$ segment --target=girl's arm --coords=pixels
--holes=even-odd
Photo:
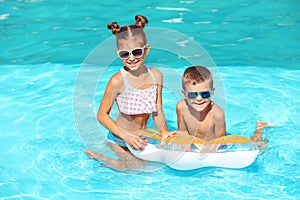
[[[120,129],[116,123],[109,115],[110,112],[115,99],[116,98],[119,91],[121,78],[121,74],[118,73],[115,75],[110,79],[99,107],[97,117],[98,121],[105,127],[113,133],[124,140],[129,145],[133,147],[134,149],[139,150],[143,149],[145,144],[147,143],[137,136],[127,134]]]
[[[157,85],[157,112],[153,113],[153,118],[156,125],[162,135],[162,137],[161,141],[164,141],[170,134],[167,126],[166,119],[163,112],[162,103],[162,88],[163,78],[161,72],[155,69],[151,69],[152,71],[155,75],[155,77]],[[163,143],[162,144],[163,146]]]

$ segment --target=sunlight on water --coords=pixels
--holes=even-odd
[[[125,198],[132,194],[137,198],[146,194],[155,197],[164,195],[161,189],[168,190],[172,187],[181,193],[171,193],[169,198],[178,198],[199,196],[199,191],[195,192],[192,188],[201,182],[200,198],[219,198],[224,194],[229,195],[233,198],[248,198],[255,196],[251,191],[256,190],[260,197],[275,198],[279,195],[288,198],[297,197],[298,180],[296,171],[298,168],[299,150],[296,139],[291,141],[289,133],[293,133],[295,138],[299,137],[299,126],[295,119],[299,118],[298,100],[300,83],[298,79],[299,71],[287,71],[279,68],[275,70],[263,67],[218,67],[224,83],[226,94],[226,115],[228,131],[241,134],[246,137],[250,137],[255,127],[255,123],[258,119],[275,123],[277,127],[264,131],[270,142],[268,152],[257,159],[254,164],[247,168],[238,170],[211,168],[182,172],[165,168],[154,172],[134,174],[128,174],[113,171],[104,167],[98,162],[87,158],[82,151],[85,148],[79,138],[73,123],[71,100],[73,85],[79,66],[55,65],[46,64],[35,66],[14,66],[0,67],[7,72],[1,80],[6,80],[1,87],[1,91],[14,91],[5,96],[1,94],[0,98],[4,103],[0,108],[1,112],[6,114],[5,120],[1,125],[1,141],[8,141],[1,146],[2,152],[1,161],[6,160],[1,165],[1,192],[5,197],[14,196],[16,190],[24,199],[28,194],[48,198],[75,197],[102,196],[115,196],[115,198]],[[110,157],[114,156],[104,142],[104,135],[100,135],[86,127],[91,136],[80,135],[86,139],[93,141],[97,138],[93,147]],[[167,91],[164,94],[166,116],[174,115],[173,103]],[[98,104],[103,88],[97,90],[95,104]],[[172,127],[176,129],[176,118],[167,121]],[[262,73],[267,73],[271,77],[266,82],[264,76],[257,76]],[[18,81],[11,82],[12,77],[21,77]],[[282,182],[283,187],[278,187],[274,182]],[[22,98],[18,98],[20,90],[24,90]],[[10,114],[6,113],[6,109],[16,110]],[[273,83],[281,79],[281,86]],[[32,187],[23,187],[29,183]],[[43,96],[38,95],[43,91]],[[276,105],[275,109],[270,104]],[[108,78],[101,81],[106,82]],[[64,76],[59,75],[64,72]],[[101,128],[105,134],[105,129]]]
[[[0,199],[224,199],[300,199],[299,154],[300,129],[299,122],[300,71],[299,58],[299,2],[290,0],[284,1],[241,1],[219,2],[185,0],[175,1],[127,2],[121,6],[119,1],[103,1],[89,2],[64,0],[59,2],[38,0],[10,1],[0,0],[1,11],[0,16],[1,37],[0,42],[0,111],[1,115],[0,128]],[[134,22],[134,15],[139,13],[149,17],[149,24],[145,29],[149,35],[149,41],[152,48],[147,61],[150,66],[159,67],[165,71],[165,85],[163,93],[164,110],[170,130],[175,130],[177,126],[175,110],[175,105],[178,99],[182,98],[180,90],[180,78],[185,67],[203,56],[201,52],[178,51],[187,48],[195,41],[203,46],[215,63],[216,93],[220,96],[214,98],[225,109],[227,129],[230,133],[236,133],[245,137],[250,137],[254,131],[257,119],[276,124],[276,127],[265,130],[264,134],[269,140],[268,152],[258,157],[252,165],[243,169],[204,168],[190,171],[178,171],[152,162],[147,172],[133,173],[118,172],[107,168],[101,163],[88,158],[83,152],[86,147],[100,151],[108,157],[116,158],[105,142],[106,129],[98,123],[95,116],[109,77],[120,69],[120,61],[116,59],[115,45],[108,46],[100,53],[114,54],[115,58],[104,68],[92,66],[82,81],[85,85],[95,84],[93,88],[83,87],[76,91],[76,84],[82,68],[81,64],[99,44],[105,43],[112,35],[106,28],[107,22],[116,21],[123,25]],[[157,32],[156,30],[173,30],[186,36],[178,38],[173,35],[162,41],[155,40],[160,36],[165,38],[166,32]],[[78,106],[78,110],[74,107],[75,97],[91,100]],[[94,58],[96,62],[106,59],[106,54]],[[117,117],[117,108],[113,107],[111,115]],[[91,96],[84,96],[88,90],[92,90]],[[162,45],[169,46],[163,50]],[[175,43],[167,43],[171,39]]]

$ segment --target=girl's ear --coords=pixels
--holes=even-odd
[[[144,50],[144,54],[147,55],[149,54],[150,50],[150,46],[151,45],[147,44]]]

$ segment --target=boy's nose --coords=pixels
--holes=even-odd
[[[197,101],[201,101],[204,100],[199,93],[196,98]]]
[[[196,98],[195,99],[195,100],[200,101],[202,100],[201,96],[198,94]]]

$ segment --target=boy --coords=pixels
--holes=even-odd
[[[222,109],[215,103],[210,99],[214,92],[213,81],[212,76],[210,72],[207,68],[200,66],[193,66],[185,69],[182,79],[182,92],[185,98],[177,103],[176,108],[178,122],[178,130],[183,132],[187,132],[191,135],[193,135],[207,141],[219,138],[226,135],[225,115]]]
[[[214,93],[213,79],[210,71],[206,68],[202,66],[193,66],[185,69],[182,79],[182,92],[185,98],[177,103],[176,108],[177,116],[178,130],[182,132],[187,132],[191,135],[198,137],[206,141],[213,140],[226,135],[226,128],[224,111],[214,102],[210,99]],[[273,125],[259,121],[257,123],[256,131],[251,138],[253,142],[257,143],[260,148],[263,148],[264,144],[267,141],[262,140],[262,128],[269,127]]]

